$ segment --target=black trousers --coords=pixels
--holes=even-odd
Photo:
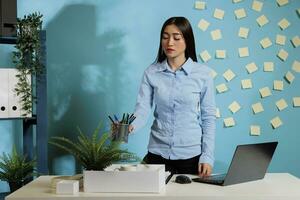
[[[169,171],[175,174],[198,174],[198,164],[200,155],[187,159],[172,160],[163,158],[162,156],[154,154],[150,152],[149,151],[145,157],[144,157],[143,161],[148,164],[165,164],[165,170],[168,171]]]

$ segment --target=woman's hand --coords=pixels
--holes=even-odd
[[[198,172],[199,176],[204,177],[210,176],[212,171],[212,166],[210,164],[206,163],[199,163],[198,168]]]
[[[128,128],[129,133],[131,133],[134,129],[134,127],[130,124]]]

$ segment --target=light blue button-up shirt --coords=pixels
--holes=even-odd
[[[147,121],[153,105],[155,106],[154,113],[154,120],[151,129],[150,138],[148,146],[148,151],[161,156],[167,159],[188,159],[200,154],[199,163],[208,163],[213,166],[214,158],[215,128],[216,118],[215,93],[213,81],[211,74],[211,70],[207,67],[196,62],[189,58],[180,69],[173,71],[168,64],[166,60],[161,63],[156,63],[149,66],[145,71],[142,80],[135,109],[135,113],[136,119],[133,123],[134,130],[136,131],[145,125]]]

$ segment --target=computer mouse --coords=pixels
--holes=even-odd
[[[191,183],[191,180],[188,176],[184,175],[178,175],[175,179],[175,181],[176,183],[185,184]]]

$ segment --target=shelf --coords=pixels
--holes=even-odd
[[[0,37],[0,44],[16,44],[17,38],[15,37]]]

